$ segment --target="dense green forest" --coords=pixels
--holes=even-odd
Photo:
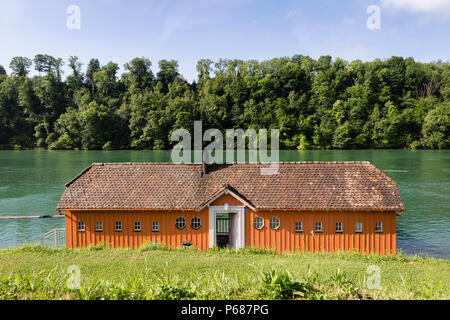
[[[406,148],[448,148],[450,144],[449,132],[450,122],[450,64],[446,62],[420,63],[411,58],[393,57],[386,60],[377,59],[371,62],[347,61],[324,56],[316,60],[300,55],[263,61],[221,60],[216,63],[206,58],[197,63],[198,81],[190,83],[178,72],[178,61],[161,60],[156,75],[152,71],[152,62],[145,58],[136,58],[124,65],[124,69],[119,78],[119,66],[112,61],[102,66],[98,59],[91,59],[85,68],[76,56],[69,57],[68,62],[40,53],[33,59],[15,56],[10,63],[11,75],[0,64],[0,149],[38,148],[63,149],[171,149],[170,136],[174,129],[183,128],[193,130],[193,120],[203,120],[203,129],[214,128],[221,130],[237,128],[276,128],[280,129],[280,145],[283,149]],[[63,79],[62,68],[65,62],[72,71]],[[33,66],[39,75],[30,77],[29,72]]]

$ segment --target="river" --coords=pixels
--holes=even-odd
[[[414,150],[335,150],[319,151],[280,151],[280,161],[369,161],[398,183],[399,191],[407,211],[397,218],[397,248],[407,254],[415,254],[450,259],[450,150]],[[56,213],[55,208],[67,182],[93,162],[170,162],[170,152],[166,151],[0,151],[0,216],[47,215]],[[60,228],[64,227],[63,219],[18,219],[10,220],[0,219],[0,249],[27,243],[34,243],[41,240],[44,233],[56,227]]]

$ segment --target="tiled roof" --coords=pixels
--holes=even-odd
[[[405,210],[397,190],[396,183],[369,162],[287,162],[279,164],[278,175],[261,175],[260,168],[267,168],[270,164],[255,164],[209,165],[207,178],[201,176],[202,164],[134,163],[101,163],[92,165],[68,183],[56,210],[73,209],[141,209],[194,210],[199,208],[227,185],[249,202],[258,210],[266,209],[297,210],[371,210],[400,211]]]

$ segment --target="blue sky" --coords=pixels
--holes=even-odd
[[[302,1],[286,0],[128,0],[0,0],[0,63],[9,71],[8,65],[13,56],[26,56],[32,58],[40,52],[66,59],[71,55],[78,55],[85,64],[93,57],[99,58],[102,64],[112,61],[118,63],[123,72],[123,64],[135,57],[148,57],[153,63],[153,70],[157,72],[157,62],[161,59],[175,59],[179,61],[180,71],[189,81],[196,80],[196,62],[202,58],[210,58],[216,61],[220,58],[256,59],[260,60],[297,54],[309,55],[314,58],[328,54],[348,60],[360,59],[365,61],[397,55],[414,58],[418,61],[450,60],[450,0],[306,0]],[[381,9],[381,30],[369,30],[365,24],[369,16],[366,11],[369,5],[378,5]],[[69,30],[65,24],[69,16],[66,11],[70,5],[77,5],[81,10],[81,29]],[[66,76],[70,72],[65,68]]]

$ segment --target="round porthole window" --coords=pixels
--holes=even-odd
[[[181,229],[180,230],[185,228],[186,224],[186,222],[185,218],[180,216],[181,217],[176,218],[175,225],[177,229]]]
[[[269,224],[271,229],[275,230],[279,229],[280,225],[280,219],[277,217],[273,217],[269,220]]]
[[[190,222],[191,229],[192,228],[196,230],[198,230],[201,226],[201,219],[198,217],[193,217]]]
[[[260,217],[255,217],[253,221],[254,227],[255,229],[260,230],[264,227],[264,220]]]

